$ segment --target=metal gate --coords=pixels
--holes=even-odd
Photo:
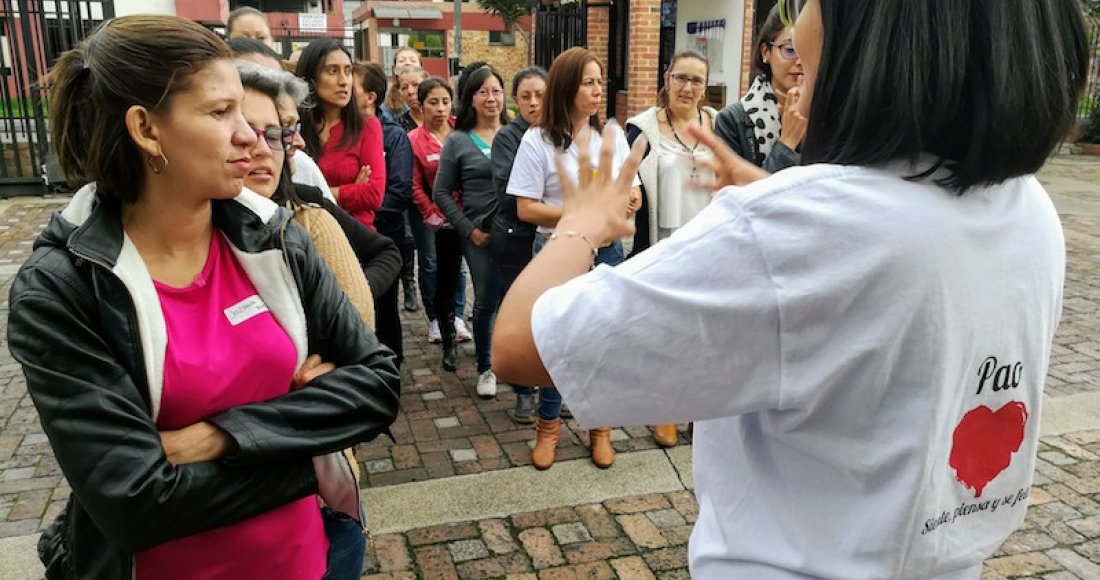
[[[41,81],[54,61],[65,51],[79,43],[99,23],[114,16],[114,9],[112,0],[0,0],[0,197],[19,195],[40,195],[46,192],[49,184],[45,169],[49,149],[47,100]]]
[[[541,6],[536,14],[534,46],[534,63],[548,70],[555,58],[564,51],[575,46],[587,46],[587,2],[576,2],[559,6]]]

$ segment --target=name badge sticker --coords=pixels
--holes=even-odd
[[[253,295],[224,310],[225,315],[232,326],[236,326],[256,316],[269,311],[266,305],[258,295]]]
[[[426,158],[428,162],[437,162],[440,160],[441,156],[440,154],[427,154]]]

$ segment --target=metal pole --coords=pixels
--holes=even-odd
[[[451,72],[452,76],[456,76],[459,72],[459,64],[461,61],[461,35],[462,27],[461,23],[462,17],[462,0],[454,0],[454,53],[451,58]]]

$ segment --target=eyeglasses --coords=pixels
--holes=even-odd
[[[669,78],[675,83],[682,86],[689,83],[693,89],[698,89],[704,87],[707,81],[703,78],[677,73],[669,75]]]
[[[778,10],[782,23],[787,27],[793,26],[804,4],[803,0],[778,0]]]
[[[799,58],[796,50],[791,42],[786,42],[779,44],[773,42],[768,42],[769,46],[774,47],[778,47],[780,51],[780,56],[786,60],[795,60]]]
[[[497,88],[489,90],[481,89],[474,93],[476,97],[483,98],[487,98],[491,95],[493,97],[498,99],[502,97],[504,93],[503,89]]]
[[[300,134],[302,125],[300,121],[290,126],[284,126],[283,129],[286,134],[287,142],[292,144],[295,138]]]
[[[260,129],[250,126],[258,138],[265,140],[269,148],[273,151],[285,151],[289,149],[293,142],[293,135],[286,128],[275,126]]]

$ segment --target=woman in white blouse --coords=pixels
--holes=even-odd
[[[547,244],[513,284],[500,309],[494,334],[493,362],[502,381],[557,386],[581,425],[696,422],[692,465],[700,512],[688,547],[692,578],[897,578],[978,579],[983,563],[1024,519],[1035,465],[1041,398],[1062,299],[1066,250],[1057,212],[1035,174],[1073,125],[1088,72],[1088,38],[1078,0],[1017,0],[1013,2],[806,0],[793,39],[805,69],[805,92],[798,106],[809,121],[801,158],[803,164],[769,176],[699,130],[691,132],[715,149],[720,182],[744,186],[723,188],[695,218],[660,243],[618,267],[589,270],[593,247],[633,232],[626,215],[631,179],[645,148],[639,142],[617,178],[612,175],[614,148],[604,145],[596,175],[582,171],[579,189],[567,183],[558,231],[574,232]]]
[[[702,185],[713,181],[713,153],[707,145],[689,133],[690,128],[704,128],[708,132],[712,132],[717,113],[713,108],[703,105],[709,70],[707,58],[691,49],[674,54],[665,77],[665,83],[658,95],[658,104],[627,121],[626,127],[627,141],[632,145],[640,135],[650,144],[638,172],[642,185],[642,205],[637,215],[632,257],[670,235],[709,204],[712,192]],[[671,447],[677,444],[678,437],[676,424],[654,425],[653,434],[655,443],[662,447]]]

